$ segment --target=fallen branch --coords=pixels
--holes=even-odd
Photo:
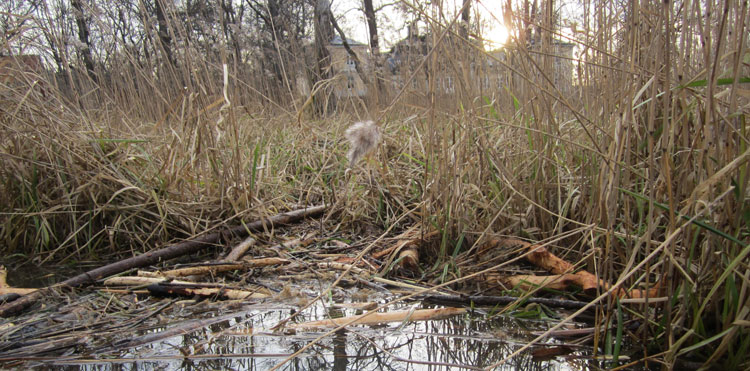
[[[438,309],[425,309],[410,311],[402,311],[383,313],[374,312],[367,314],[315,321],[293,324],[286,327],[290,329],[311,329],[331,327],[337,327],[348,323],[352,321],[351,325],[355,325],[360,324],[369,325],[393,322],[436,320],[444,319],[452,316],[466,313],[466,308],[442,308]]]
[[[0,295],[0,304],[2,304],[16,300],[21,297],[21,295],[16,293],[6,293],[8,294],[4,294]]]
[[[106,286],[141,286],[153,284],[161,282],[164,282],[168,279],[164,277],[144,277],[124,276],[119,277],[112,277],[104,280],[103,284]],[[172,283],[183,284],[194,284],[194,282],[183,281],[173,280]]]
[[[60,283],[37,291],[24,296],[12,302],[0,305],[0,317],[6,317],[18,313],[46,294],[50,288],[65,287],[81,287],[92,283],[100,279],[131,269],[154,264],[159,262],[195,252],[215,244],[223,237],[233,235],[243,237],[247,235],[249,231],[256,231],[268,228],[272,228],[298,221],[304,218],[321,214],[326,210],[326,205],[322,205],[293,211],[266,218],[247,224],[236,226],[224,232],[217,232],[205,235],[192,240],[183,242],[116,262],[90,271],[71,278]]]
[[[31,355],[48,352],[73,347],[79,345],[83,345],[91,341],[91,337],[89,336],[71,335],[34,344],[22,346],[16,349],[4,352],[3,356],[8,358],[13,357],[22,357],[25,355]]]
[[[278,258],[261,258],[259,259],[243,260],[236,263],[221,263],[182,268],[165,271],[160,273],[161,276],[170,278],[205,275],[214,275],[218,273],[237,270],[248,270],[248,269],[274,265],[288,264],[290,260]]]
[[[253,291],[243,290],[228,288],[224,285],[208,283],[199,283],[174,280],[168,281],[164,278],[140,277],[127,276],[125,277],[112,277],[105,280],[103,285],[110,286],[134,286],[138,287],[147,286],[149,293],[156,295],[169,296],[173,295],[188,296],[195,296],[224,299],[266,298],[271,296],[271,292],[263,288]]]
[[[271,297],[269,294],[259,292],[240,290],[235,289],[203,287],[193,284],[177,284],[170,282],[162,282],[150,285],[147,288],[150,294],[158,296],[181,296],[192,297],[196,296],[204,298],[208,298],[217,300],[242,299],[259,299]]]

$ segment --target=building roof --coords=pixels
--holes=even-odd
[[[343,41],[341,37],[339,35],[335,35],[333,39],[330,42],[331,45],[341,46],[343,45]],[[358,41],[347,38],[346,40],[349,45],[352,46],[367,46],[367,44],[362,43]]]

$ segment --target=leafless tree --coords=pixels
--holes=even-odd
[[[373,95],[376,100],[376,105],[380,94],[383,89],[382,84],[383,84],[382,71],[382,62],[380,59],[380,40],[378,34],[377,20],[375,10],[372,0],[363,0],[363,7],[368,27],[369,43],[372,55],[372,60],[374,63],[375,78],[374,91]]]
[[[78,37],[81,44],[78,49],[86,69],[87,73],[92,80],[97,81],[92,54],[92,45],[90,36],[89,23],[88,17],[86,16],[88,12],[88,7],[84,7],[82,0],[71,0],[71,5],[74,10],[74,16],[78,31]]]
[[[154,5],[158,26],[158,34],[161,48],[165,54],[167,60],[170,65],[174,65],[174,59],[172,51],[172,36],[171,38],[169,27],[165,13],[165,0],[154,0]]]
[[[332,59],[329,50],[327,48],[334,35],[331,21],[330,4],[328,0],[317,0],[314,11],[315,45],[315,61],[316,69],[313,81],[313,85],[325,80],[329,79],[333,76],[332,69]],[[318,113],[324,113],[330,108],[335,107],[334,96],[326,94],[326,89],[322,89],[315,97],[316,109]]]

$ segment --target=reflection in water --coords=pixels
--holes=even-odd
[[[333,338],[333,344],[334,362],[332,370],[337,371],[342,371],[346,370],[349,363],[346,349],[347,343],[347,335],[345,331],[337,331]]]
[[[439,321],[427,321],[404,324],[394,323],[375,326],[355,326],[326,338],[286,364],[281,368],[287,370],[436,370],[469,369],[486,367],[502,360],[532,338],[528,331],[544,330],[552,325],[541,321],[523,321],[507,317],[493,317],[490,321],[479,315],[465,315]],[[110,349],[90,356],[88,360],[55,361],[44,365],[59,369],[106,370],[166,370],[177,369],[204,370],[223,369],[268,370],[325,332],[303,332],[293,335],[274,334],[269,329],[294,311],[280,306],[275,309],[248,307],[238,313],[215,313],[214,323],[185,334],[163,338],[154,342],[124,349]],[[592,349],[581,347],[572,355],[543,361],[534,360],[528,351],[510,360],[498,368],[502,370],[569,370],[598,369],[604,365],[591,360]],[[319,304],[310,311],[311,315],[298,321],[354,315],[362,312],[351,309],[328,309]],[[140,337],[148,334],[157,334],[181,324],[171,323],[167,326],[153,327],[142,333],[127,335]]]

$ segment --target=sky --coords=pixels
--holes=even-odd
[[[379,37],[383,40],[381,49],[385,51],[398,41],[406,37],[408,20],[398,8],[398,3],[425,3],[419,0],[372,0],[376,9],[388,3],[378,14]],[[492,42],[487,45],[487,49],[494,49],[503,45],[508,37],[508,33],[502,22],[501,0],[484,0],[472,2],[472,17],[474,22],[477,15],[482,23],[482,30],[483,38]],[[364,43],[368,43],[367,23],[362,10],[362,0],[332,0],[332,9],[338,21],[347,34],[348,38]],[[456,10],[460,8],[463,0],[443,0],[443,5],[447,11],[449,16],[454,15]]]

